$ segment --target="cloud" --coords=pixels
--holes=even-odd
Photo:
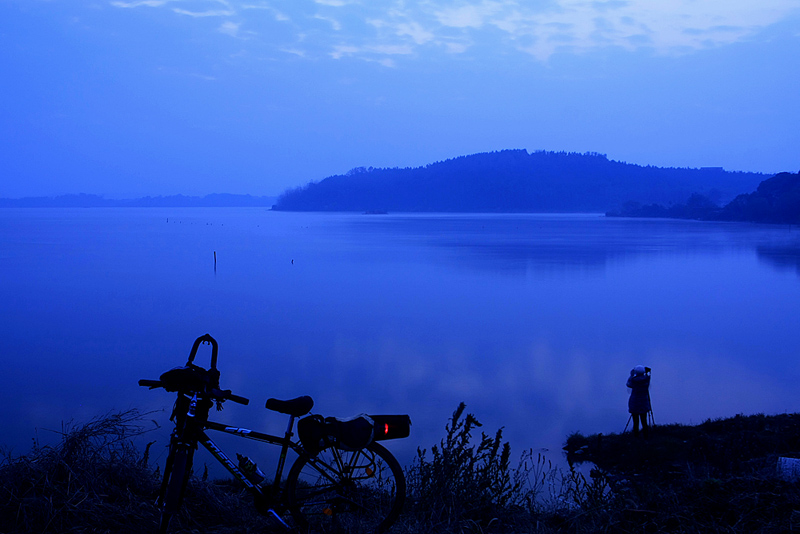
[[[544,62],[557,52],[579,53],[606,47],[634,50],[645,48],[661,54],[685,53],[730,44],[752,36],[762,29],[800,11],[798,0],[429,0],[421,2],[398,0],[375,2],[360,0],[314,0],[310,2],[289,2],[273,0],[114,0],[109,3],[118,8],[165,7],[177,14],[198,18],[236,16],[241,22],[224,24],[217,28],[221,33],[236,36],[242,23],[257,29],[260,40],[277,51],[288,50],[298,53],[297,42],[303,41],[302,56],[307,57],[353,57],[375,62],[376,56],[395,57],[400,49],[403,55],[419,57],[423,51],[454,54],[522,52]],[[295,33],[262,31],[259,25],[270,24],[269,20],[257,17],[255,10],[271,12],[276,20]]]
[[[313,0],[317,4],[335,7],[343,7],[349,4],[351,4],[354,2],[349,2],[345,0]]]
[[[413,40],[415,44],[421,45],[433,40],[436,37],[434,33],[424,28],[418,22],[409,22],[407,23],[402,23],[397,25],[396,30],[396,34],[401,37],[408,36]]]
[[[291,20],[290,17],[283,12],[278,10],[271,6],[266,4],[243,4],[239,7],[243,10],[263,10],[272,12],[273,15],[276,21],[286,22]]]
[[[316,19],[328,22],[333,30],[338,32],[342,29],[342,25],[335,19],[331,17],[328,17],[318,14],[313,17]]]
[[[483,26],[493,18],[496,14],[504,9],[504,5],[500,2],[486,1],[477,4],[470,4],[448,8],[435,12],[436,17],[442,26],[457,28],[479,28]]]
[[[241,24],[229,21],[225,21],[218,29],[221,33],[229,35],[233,37],[237,37],[238,35]]]
[[[600,47],[614,46],[629,49],[646,46],[662,53],[701,49],[736,42],[781,19],[800,7],[795,0],[702,0],[614,0],[598,1],[576,0],[559,0],[543,5],[527,5],[509,0],[505,1],[486,1],[461,3],[433,11],[437,22],[445,29],[458,29],[471,35],[477,43],[485,40],[486,28],[496,28],[502,32],[511,46],[544,60],[559,49],[582,51]]]
[[[141,0],[137,1],[130,2],[116,1],[112,1],[111,4],[113,6],[123,8],[133,8],[141,6],[159,7],[167,3],[170,0]]]
[[[355,55],[361,51],[360,47],[349,45],[335,45],[330,53],[330,56],[335,59],[341,59],[342,57]]]
[[[180,3],[185,5],[188,4],[195,9],[189,9],[173,8],[172,11],[181,14],[185,14],[195,16],[213,16],[205,13],[217,13],[221,10],[208,9],[206,6],[212,5],[217,6],[221,5],[227,7],[226,12],[231,12],[231,5],[229,0],[134,0],[130,1],[114,0],[109,3],[114,7],[127,8],[134,8],[143,6],[152,7],[161,7],[170,4]]]
[[[294,48],[281,48],[280,50],[285,53],[295,55],[299,57],[307,57],[306,51]]]
[[[180,14],[189,16],[197,18],[200,17],[223,17],[235,15],[235,11],[225,10],[211,10],[199,12],[191,11],[178,8],[173,8],[173,12]]]
[[[448,53],[456,54],[460,54],[466,52],[470,47],[470,45],[466,43],[456,42],[444,42],[442,44]]]
[[[368,47],[367,51],[374,53],[386,55],[407,55],[413,53],[413,47],[409,45],[378,45],[376,46]]]
[[[387,67],[395,67],[396,64],[393,58],[388,56],[408,55],[414,52],[413,47],[409,45],[374,45],[366,46],[342,45],[335,45],[329,56],[335,59],[341,59],[345,57],[356,57],[365,61],[376,62]]]

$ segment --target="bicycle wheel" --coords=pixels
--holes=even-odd
[[[191,473],[193,449],[183,444],[179,444],[174,446],[171,462],[171,465],[165,467],[165,490],[162,504],[162,511],[159,532],[161,534],[166,534],[170,520],[180,507],[188,480]]]
[[[287,477],[287,503],[297,527],[304,532],[380,533],[386,531],[394,522],[400,514],[406,496],[406,482],[400,465],[387,449],[375,442],[358,451],[347,451],[334,447],[328,447],[312,458],[303,454],[294,463]]]

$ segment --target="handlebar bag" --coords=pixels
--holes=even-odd
[[[192,365],[174,368],[164,373],[160,376],[160,380],[166,390],[170,392],[179,391],[202,391],[211,383],[211,378],[208,371],[198,366]]]

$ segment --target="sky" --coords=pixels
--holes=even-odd
[[[151,195],[230,193],[273,196],[291,188],[357,167],[414,167],[471,153],[515,149],[605,153],[611,160],[668,167],[723,167],[728,170],[771,173],[800,171],[800,0],[0,0],[0,198],[86,193],[121,199]]]

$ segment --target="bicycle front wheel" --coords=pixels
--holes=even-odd
[[[329,446],[314,457],[302,455],[294,463],[288,475],[286,489],[289,508],[297,526],[303,532],[383,533],[392,525],[400,514],[406,496],[406,482],[400,465],[387,449],[375,442],[358,451],[348,451]]]
[[[194,450],[184,444],[179,445],[173,445],[174,448],[165,470],[163,486],[163,495],[161,520],[159,530],[160,534],[166,534],[171,519],[180,507],[188,480],[191,473],[193,454]]]

